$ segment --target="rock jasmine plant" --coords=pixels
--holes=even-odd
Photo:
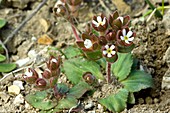
[[[77,10],[74,9],[74,14],[68,13],[73,11],[71,8],[79,7],[80,3],[79,0],[62,0],[62,3],[55,5],[53,10],[57,17],[62,16],[69,21],[72,25],[73,33],[75,34],[76,42],[76,46],[70,46],[64,50],[59,51],[65,56],[65,59],[58,58],[52,57],[50,59],[47,63],[47,68],[42,74],[38,75],[34,69],[29,69],[23,76],[26,81],[31,84],[34,84],[35,87],[41,90],[40,92],[36,92],[32,94],[26,95],[26,101],[35,107],[40,109],[42,113],[49,113],[64,112],[61,110],[69,110],[66,112],[80,112],[84,108],[78,103],[82,103],[80,97],[84,97],[82,96],[89,91],[95,92],[102,85],[107,84],[114,89],[116,88],[116,92],[111,92],[102,96],[104,98],[97,98],[98,102],[112,112],[121,112],[126,108],[128,103],[131,104],[135,104],[135,100],[134,93],[139,91],[153,86],[153,81],[151,76],[143,71],[137,69],[135,61],[132,56],[131,52],[135,46],[133,42],[136,35],[134,31],[130,29],[130,16],[125,16],[123,17],[119,15],[117,11],[114,12],[107,17],[103,14],[93,17],[91,24],[86,31],[79,36],[73,23],[73,19]],[[60,68],[62,68],[62,71],[66,76],[70,82],[72,87],[70,87],[64,83],[58,83],[58,79],[60,76]],[[101,71],[101,69],[106,69],[106,71]],[[59,50],[57,49],[53,48],[48,49]]]

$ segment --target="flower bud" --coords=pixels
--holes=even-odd
[[[46,69],[42,74],[43,77],[47,79],[49,79],[51,76],[51,71],[48,69]]]
[[[38,74],[34,69],[30,68],[29,67],[23,75],[23,79],[24,77],[25,81],[31,84],[35,83],[35,82],[38,78]]]
[[[83,74],[83,78],[85,81],[86,82],[89,84],[94,84],[96,81],[95,75],[94,77],[91,72],[87,72]]]
[[[67,15],[68,13],[66,8],[65,5],[61,4],[56,4],[58,5],[55,5],[53,9],[53,13],[58,17]]]
[[[110,42],[115,42],[116,40],[116,32],[113,30],[109,30],[106,32],[106,36],[105,36],[107,41]]]
[[[61,61],[60,55],[57,60],[55,57],[51,56],[50,60],[46,63],[49,70],[52,71],[54,70],[55,71],[59,68],[60,64],[60,59]]]
[[[40,89],[45,89],[47,85],[47,82],[42,78],[38,78],[35,83],[36,87]]]

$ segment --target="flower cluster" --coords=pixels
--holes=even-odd
[[[60,60],[61,60],[59,56],[57,60],[56,58],[52,56],[49,60],[47,63],[46,61],[47,67],[46,71],[45,69],[44,72],[40,75],[38,75],[38,74],[34,69],[30,68],[29,67],[23,75],[24,80],[29,83],[32,84],[34,84],[36,88],[41,89],[39,90],[43,90],[49,88],[53,88],[57,82],[60,72]]]
[[[74,17],[77,17],[78,13],[78,8],[79,10],[80,4],[81,4],[83,0],[58,0],[55,5],[53,9],[54,14],[57,16],[66,16],[64,17],[69,18],[70,15]]]
[[[114,12],[114,13],[109,16],[109,18],[108,18],[102,14],[98,16],[94,16],[92,21],[92,25],[93,29],[92,28],[88,28],[88,30],[84,33],[82,35],[82,40],[77,40],[76,42],[79,48],[80,47],[82,49],[87,57],[88,58],[95,60],[101,58],[101,57],[105,57],[107,61],[112,63],[116,61],[118,57],[117,52],[126,53],[132,51],[133,47],[134,49],[134,45],[133,41],[135,36],[135,33],[131,30],[129,29],[130,17],[128,16],[123,16],[125,17],[119,16],[119,15],[117,11]],[[95,32],[94,31],[94,30],[98,32],[98,34]]]

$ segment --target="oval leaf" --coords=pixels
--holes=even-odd
[[[5,27],[6,21],[6,20],[1,18],[0,19],[0,30],[4,25]]]
[[[0,72],[9,72],[15,69],[16,68],[16,64],[12,63],[4,64],[5,63],[0,63]]]
[[[120,89],[120,91],[116,94],[112,94],[109,96],[103,99],[99,100],[99,104],[100,103],[106,107],[108,109],[113,112],[119,112],[123,111],[126,107],[127,105],[126,104],[128,97],[129,92],[125,89]]]
[[[57,104],[56,100],[54,101],[53,101],[47,98],[51,96],[48,96],[52,94],[45,92],[47,91],[40,91],[35,93],[34,94],[30,94],[26,96],[26,101],[34,107],[42,110],[48,110],[56,106]]]
[[[130,73],[133,62],[133,58],[131,53],[118,53],[118,59],[112,66],[112,71],[115,76],[118,77],[119,82],[120,81],[125,79],[129,74]]]
[[[121,82],[128,91],[133,92],[137,92],[143,89],[145,89],[149,87],[153,87],[153,80],[151,76],[151,75],[148,74],[143,71],[135,70],[133,70],[130,74],[127,79],[126,79]]]
[[[0,54],[0,62],[4,61],[5,59],[6,61],[6,57],[4,55]]]
[[[63,52],[67,59],[68,57],[68,59],[74,57],[75,57],[79,55],[83,54],[79,48],[72,46],[70,46],[66,48]]]
[[[84,59],[85,58],[74,58],[72,59],[71,59],[64,61],[63,65],[65,73],[67,77],[71,82],[75,84],[80,83],[78,82],[82,79],[82,75],[86,72],[91,72],[96,78],[100,79],[104,79],[104,78],[100,70],[100,67],[96,62]]]

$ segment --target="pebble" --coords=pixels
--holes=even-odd
[[[97,113],[94,111],[89,111],[86,113]]]
[[[166,62],[170,68],[170,46],[166,51],[164,57],[163,58],[164,62]]]
[[[170,66],[169,68],[165,73],[162,80],[162,84],[161,88],[167,90],[169,90],[170,88]]]
[[[31,109],[32,108],[29,103],[28,104],[25,100],[25,109]]]
[[[93,107],[94,105],[92,101],[88,102],[87,106],[86,104],[84,108],[87,109],[89,109]]]
[[[4,100],[5,103],[9,100],[10,96],[4,92],[0,92],[0,96],[2,100]]]
[[[12,85],[8,87],[8,93],[11,94],[18,95],[20,92],[20,88],[16,85]]]
[[[152,98],[150,97],[146,97],[145,100],[146,104],[152,104],[153,102]]]
[[[144,103],[144,99],[143,98],[139,98],[138,101],[139,104],[143,104]]]
[[[22,94],[20,94],[16,96],[13,103],[14,103],[15,106],[19,106],[20,104],[24,103],[24,96],[23,98]]]
[[[15,80],[14,82],[13,80],[13,85],[19,86],[18,87],[22,90],[24,90],[23,83],[22,81]]]
[[[27,65],[31,63],[33,61],[28,57],[26,58],[17,60],[16,63],[18,66],[18,67],[22,67]]]

